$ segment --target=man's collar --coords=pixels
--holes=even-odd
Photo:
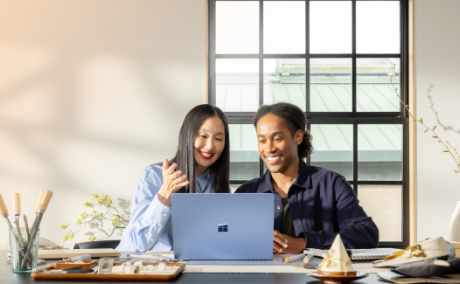
[[[309,165],[306,164],[303,160],[304,159],[299,159],[299,171],[297,177],[297,178],[293,184],[304,189],[311,188],[311,173]]]
[[[267,168],[267,170],[264,175],[262,184],[260,183],[258,188],[257,193],[263,193],[270,192],[275,193],[273,185],[271,181],[271,173]]]
[[[304,189],[311,188],[311,178],[310,167],[302,160],[304,159],[299,159],[299,169],[296,180],[293,184],[294,185],[296,186]],[[257,193],[275,192],[271,179],[271,173],[268,169],[264,174],[263,178],[263,182],[259,184],[258,188]]]

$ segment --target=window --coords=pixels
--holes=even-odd
[[[404,248],[409,245],[408,184],[408,122],[407,115],[390,83],[391,74],[394,74],[393,84],[400,94],[403,101],[407,101],[408,79],[407,0],[395,1],[318,1],[304,0],[282,1],[265,0],[255,1],[231,1],[209,0],[208,61],[208,102],[218,106],[226,113],[230,124],[231,158],[230,178],[232,186],[237,186],[264,173],[264,165],[258,155],[255,130],[252,124],[252,118],[260,105],[287,102],[297,105],[306,113],[315,151],[307,162],[312,165],[324,167],[342,174],[352,186],[366,212],[373,218],[380,230],[380,247],[388,246]]]

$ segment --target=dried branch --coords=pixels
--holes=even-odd
[[[416,121],[422,125],[426,128],[424,132],[425,133],[429,131],[435,134],[431,137],[438,139],[438,142],[442,144],[445,148],[444,152],[449,153],[452,157],[454,161],[457,168],[458,169],[454,169],[455,174],[460,173],[460,156],[456,150],[457,149],[452,147],[448,141],[444,142],[435,131],[435,130],[437,126],[436,125],[432,128],[428,127],[427,125],[423,123],[423,118],[421,118],[417,120],[415,116],[411,113],[409,109],[409,105],[405,103],[404,102],[399,94],[397,90],[398,90],[393,84],[393,76],[395,75],[391,75],[390,82],[391,85],[394,90],[400,101],[404,106],[406,110],[409,115],[413,120],[413,122],[417,122]],[[459,160],[456,159],[454,155],[454,151],[457,156]]]

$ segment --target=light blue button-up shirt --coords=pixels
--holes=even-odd
[[[162,165],[150,165],[143,172],[138,181],[137,188],[133,198],[130,222],[128,226],[124,231],[121,242],[116,249],[120,251],[140,252],[144,252],[148,250],[156,251],[173,249],[172,227],[171,214],[171,207],[165,205],[159,201],[157,193],[163,184],[162,169]],[[205,193],[214,193],[214,188],[210,179],[207,187],[209,175],[209,168],[205,173],[197,178],[197,185],[200,192],[206,188]]]

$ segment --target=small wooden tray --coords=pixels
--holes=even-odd
[[[157,275],[135,274],[94,274],[62,273],[47,273],[43,270],[31,273],[31,277],[35,280],[49,279],[54,280],[106,280],[129,281],[160,281],[171,280],[177,277],[185,268],[185,264],[171,263],[166,263],[166,267],[174,266],[178,267],[173,274],[165,275]],[[143,264],[144,266],[151,265],[157,266],[159,264],[146,263],[148,264]],[[113,265],[118,267],[122,263],[117,263]],[[45,270],[50,270],[54,269],[50,267]]]
[[[64,261],[60,261],[53,264],[53,268],[56,269],[65,269],[73,267],[82,267],[82,269],[88,269],[94,267],[98,265],[98,261],[96,260],[83,260],[84,264],[73,264],[65,263]]]

